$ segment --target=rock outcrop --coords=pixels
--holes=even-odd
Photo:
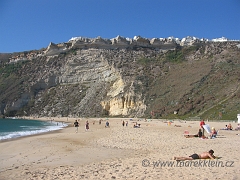
[[[69,42],[58,44],[50,43],[47,49],[2,56],[10,59],[1,61],[2,65],[0,83],[0,114],[9,116],[22,115],[49,116],[72,116],[97,117],[108,116],[141,117],[166,117],[171,114],[184,115],[196,115],[202,111],[211,109],[213,105],[226,99],[232,102],[223,107],[227,112],[227,107],[237,108],[239,104],[233,104],[240,98],[238,89],[240,73],[238,62],[240,56],[239,47],[239,41],[214,42],[191,37],[180,39],[171,37],[167,38],[155,38],[149,39],[136,36],[132,39],[119,36],[112,39],[104,39],[100,37],[94,39],[79,37],[70,39]],[[236,100],[231,98],[235,94]]]
[[[50,43],[47,48],[45,52],[46,55],[50,56],[58,54],[67,50],[67,44],[64,43],[60,44],[55,44],[51,42]]]
[[[164,38],[151,38],[153,39],[144,38],[140,36],[136,36],[132,39],[130,38],[126,38],[119,36],[115,37],[117,38],[108,39],[104,39],[100,37],[94,38],[75,37],[70,39],[67,43],[62,43],[58,45],[54,44],[55,43],[50,43],[45,52],[45,54],[49,56],[56,55],[63,52],[67,51],[67,50],[79,48],[84,49],[94,48],[101,49],[120,49],[131,48],[129,49],[138,48],[154,48],[164,50],[172,50],[176,48],[178,46],[190,46],[195,45],[200,43],[213,42],[224,42],[229,41],[228,39],[223,37],[221,38],[217,38],[210,41],[207,39],[201,39],[194,37],[192,37],[188,36],[182,39],[172,37]]]

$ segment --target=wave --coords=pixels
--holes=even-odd
[[[22,126],[24,129],[25,127],[27,128],[21,131],[9,132],[4,132],[0,133],[0,140],[4,140],[16,138],[27,136],[39,134],[49,132],[58,130],[63,129],[63,128],[68,126],[67,124],[58,122],[54,122],[53,124],[52,122],[50,126],[49,124],[46,126],[38,127],[34,126],[32,127],[26,126]]]

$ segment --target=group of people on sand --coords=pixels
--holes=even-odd
[[[108,120],[107,120],[105,124],[105,127],[108,128],[110,127],[110,124]],[[99,124],[100,126],[103,120],[101,118],[99,121]]]
[[[140,125],[142,125],[137,123],[139,122],[136,122],[133,124],[133,128],[140,128]],[[122,125],[123,127],[126,126],[127,128],[128,124],[128,121],[124,122],[126,121],[122,121]]]
[[[207,152],[205,152],[198,154],[195,153],[191,155],[188,157],[175,157],[172,159],[179,161],[189,160],[204,159],[213,159],[217,158],[213,155],[214,153],[214,151],[212,149]],[[196,135],[186,135],[184,136],[188,138],[191,137],[200,137],[198,138],[204,137],[204,131],[202,131],[202,127],[205,123],[201,121],[200,123],[200,127],[201,127]],[[78,120],[75,120],[75,122],[73,124],[76,129],[76,134],[78,131],[79,124]],[[87,132],[89,129],[89,124],[88,119],[85,124],[85,128]],[[212,131],[211,136],[212,136],[217,133],[216,132],[215,128],[212,128]],[[122,121],[122,126],[127,126],[128,122]],[[105,127],[109,127],[109,123],[107,120],[106,123]],[[137,127],[141,126],[136,122],[136,124],[134,124],[134,127],[139,126]],[[101,124],[101,120],[100,119],[99,124]],[[239,125],[240,127],[240,124]]]
[[[125,122],[123,119],[122,124],[123,128],[125,125],[127,128],[128,124],[128,121]]]
[[[76,134],[78,132],[78,128],[80,125],[79,121],[78,120],[75,120],[74,124],[73,122],[73,126],[76,128],[76,132],[75,130]],[[90,122],[86,121],[85,126],[85,130],[88,131],[89,129],[89,123]],[[127,128],[128,124],[128,121],[124,122],[126,121],[122,121],[122,125],[123,127],[126,126]],[[134,123],[133,127],[136,128],[140,128],[140,123],[139,125],[136,121],[136,123]],[[107,120],[105,124],[105,127],[108,128],[110,127],[110,124],[108,120]],[[99,121],[99,124],[100,126],[103,120],[101,118]],[[93,126],[95,123],[95,121],[93,121]]]
[[[78,120],[74,120],[76,121],[73,123],[73,125],[76,129],[76,131],[74,132],[78,133],[78,128],[80,124],[79,124]],[[89,123],[87,119],[85,126],[85,130],[88,131],[89,129]]]
[[[224,126],[226,127],[221,129],[221,130],[236,130],[236,131],[240,130],[240,123],[238,123],[237,127],[234,129],[232,125],[231,124],[230,122],[229,124]]]
[[[213,155],[214,153],[214,151],[212,149],[207,152],[205,152],[198,154],[195,153],[191,155],[188,157],[175,157],[172,159],[179,161],[189,160],[202,159],[213,159],[217,158]],[[183,135],[187,138],[194,137],[204,138],[206,138],[208,137],[204,136],[204,127],[205,123],[204,120],[201,120],[200,124],[200,128],[197,134],[193,135]],[[218,132],[216,130],[213,126],[211,129],[210,136],[210,138],[214,138],[216,137]],[[225,128],[221,129],[222,130],[234,130],[230,122]],[[236,131],[240,130],[240,123],[238,123],[238,125],[235,129]]]
[[[79,121],[78,120],[75,120],[74,124],[73,122],[73,126],[76,128],[76,132],[75,130],[76,134],[78,132],[78,128],[80,125]],[[85,129],[87,132],[90,128],[88,119],[85,124]],[[105,127],[108,128],[110,127],[110,124],[108,120],[107,120],[105,124]],[[101,125],[102,121],[102,119],[99,120],[99,125]],[[95,123],[95,121],[93,121],[93,126]]]
[[[181,161],[187,160],[204,159],[213,159],[217,158],[213,155],[214,153],[214,151],[212,149],[207,152],[205,152],[198,154],[195,153],[191,155],[188,157],[174,157],[174,160]],[[205,124],[204,120],[201,120],[200,123],[200,128],[197,134],[193,135],[185,135],[186,139],[187,138],[193,137],[206,138],[204,135],[204,127],[203,127]],[[217,133],[216,129],[213,127],[212,126],[212,130],[210,134],[210,138],[212,138],[216,137]]]
[[[193,135],[184,135],[186,138],[197,137],[204,139],[208,138],[204,135],[205,128],[204,130],[204,127],[205,123],[204,120],[201,120],[200,123],[200,128],[197,134]],[[215,128],[213,126],[210,134],[210,138],[215,138],[217,136],[217,132]]]
[[[142,124],[138,124],[137,122],[132,126],[135,128],[140,128],[140,125]]]
[[[187,138],[198,137],[203,139],[207,139],[208,137],[207,138],[204,134],[205,129],[204,128],[205,123],[204,120],[201,120],[200,123],[200,128],[197,134],[191,135],[187,135],[189,134],[183,135]],[[218,131],[213,127],[212,126],[211,131],[209,134],[209,138],[212,139],[217,137]],[[229,124],[225,126],[225,128],[220,129],[222,130],[233,130],[233,128],[230,122]],[[236,131],[240,130],[240,122],[237,127],[235,129]]]
[[[230,122],[229,124],[224,126],[226,127],[220,130],[233,130],[233,128]]]

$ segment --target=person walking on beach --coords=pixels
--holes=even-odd
[[[89,129],[89,123],[90,122],[86,121],[86,125],[85,126],[87,132]]]
[[[123,120],[122,125],[124,128],[125,123]]]
[[[105,127],[110,127],[109,124],[109,122],[107,120],[106,123]]]
[[[79,124],[77,120],[74,122],[74,127],[76,127],[76,134],[78,131]]]
[[[174,160],[181,161],[188,160],[203,159],[213,159],[217,158],[213,155],[214,153],[214,152],[212,149],[207,152],[204,152],[200,154],[192,154],[191,156],[187,157],[174,157]]]

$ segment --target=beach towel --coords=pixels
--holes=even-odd
[[[203,125],[203,127],[208,134],[212,133],[211,132],[211,129],[209,125],[210,124],[205,124],[207,125]]]

